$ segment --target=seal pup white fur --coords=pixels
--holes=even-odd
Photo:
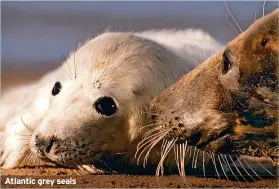
[[[3,133],[1,153],[1,168],[12,168],[22,165],[33,165],[46,164],[37,158],[50,160],[56,163],[68,166],[91,163],[103,155],[112,156],[117,153],[128,152],[134,153],[136,146],[132,144],[140,134],[140,127],[144,122],[144,109],[156,95],[179,79],[184,74],[192,69],[200,62],[219,50],[223,46],[207,34],[199,30],[183,30],[179,31],[173,30],[154,30],[138,33],[105,33],[88,41],[80,48],[71,54],[62,66],[47,74],[40,81],[13,89],[4,94],[1,103],[1,129]],[[110,111],[103,110],[105,105]]]

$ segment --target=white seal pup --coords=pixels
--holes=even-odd
[[[135,163],[134,155],[138,138],[141,134],[141,126],[145,124],[145,109],[153,98],[176,81],[184,74],[192,69],[200,62],[221,49],[222,45],[207,34],[198,30],[168,30],[158,31],[154,30],[140,33],[132,33],[112,32],[102,34],[88,41],[71,55],[59,68],[47,74],[40,80],[31,84],[13,89],[4,94],[1,103],[2,107],[1,116],[1,130],[3,134],[1,153],[1,168],[12,168],[24,165],[38,165],[50,162],[71,167],[88,164],[95,164],[106,158],[113,158],[120,154],[122,159],[131,164]]]

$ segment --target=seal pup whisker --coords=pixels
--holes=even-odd
[[[27,144],[26,145],[22,145],[24,146],[19,150],[24,152],[21,153],[21,157],[20,155],[19,158],[18,162],[19,166],[21,166],[23,161],[24,161],[28,162],[30,157],[32,154]]]
[[[68,60],[68,58],[65,62],[70,72],[70,80],[74,79],[73,78],[73,73],[72,73]]]
[[[102,68],[98,68],[97,69],[98,65],[94,66],[96,67],[95,75],[92,86],[91,93],[93,90],[94,89],[98,89],[98,91],[101,87],[101,86],[105,84],[106,82],[101,79],[107,74],[105,74],[107,70],[108,64],[108,62],[97,62],[94,64],[105,64],[105,66],[100,74],[99,75],[99,70]],[[93,67],[92,69],[94,69]],[[98,72],[97,70],[98,69]]]
[[[15,132],[16,135],[23,137],[29,138],[30,139],[32,135],[30,134],[22,134]]]
[[[25,142],[28,146],[30,140],[32,136],[31,134],[22,134],[15,132],[15,135],[19,136],[18,140],[25,141]]]
[[[60,66],[63,66],[63,64],[67,64],[69,66],[66,61],[67,61],[67,59],[68,57],[63,54],[62,54],[59,59],[59,61],[60,63],[61,61]],[[69,72],[65,70],[67,76],[69,80],[72,80],[71,76],[72,78],[72,76],[70,72],[68,73]],[[69,67],[68,68],[69,70]]]
[[[96,82],[100,82],[100,81],[103,77],[106,71],[107,71],[108,63],[107,62],[103,64],[105,64],[105,66],[102,73],[100,75],[98,79],[96,79],[98,75],[97,74],[93,82],[95,85]]]
[[[81,175],[86,175],[94,173],[92,170],[88,170],[82,165],[76,165],[77,169],[78,167],[78,172],[77,173]]]
[[[31,163],[29,164],[39,165],[39,166],[44,164],[44,161],[43,161],[35,156],[30,150],[30,159],[26,161],[26,165],[27,164]]]
[[[96,171],[93,167],[86,165],[82,165],[78,166],[80,170],[81,169],[82,169],[89,173],[95,174],[96,172]]]
[[[27,154],[25,158],[24,156],[24,160],[23,158],[22,163],[24,161],[26,163],[30,163],[28,162],[33,163],[34,163],[35,159],[34,161],[34,157],[31,151],[29,150],[26,151]]]
[[[33,134],[34,130],[35,129],[33,129],[26,124],[23,120],[23,116],[21,116],[21,121],[25,127],[29,130],[31,135]]]
[[[74,71],[75,69],[74,75],[75,80],[77,76],[77,70],[76,57],[76,53],[78,45],[78,38],[75,45],[74,58],[73,56],[74,62]]]
[[[30,165],[30,164],[33,165],[39,165],[37,166],[45,164],[45,162],[37,157],[31,150],[29,145],[29,141],[26,141],[22,146],[18,148],[18,150],[20,153],[19,159],[18,162],[19,166]],[[21,152],[22,151],[24,152]]]
[[[29,148],[28,143],[25,143],[21,145],[17,150],[19,151],[23,151],[23,153],[26,153],[28,149]],[[22,154],[22,156],[23,156],[23,155]]]
[[[30,138],[21,138],[17,140],[29,142],[30,140]]]
[[[81,165],[81,167],[88,171],[90,173],[96,174],[100,174],[104,172],[96,168],[92,165],[91,164],[89,165]],[[106,166],[108,169],[107,165]]]
[[[80,170],[84,168],[81,168],[76,165],[75,164],[75,169],[73,169],[73,173],[76,175],[80,176],[88,174],[89,173],[85,173],[84,170],[82,170],[84,171]]]

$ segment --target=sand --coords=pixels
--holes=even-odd
[[[6,170],[2,170],[2,187],[22,187],[26,188],[33,187],[40,187],[38,183],[39,179],[54,179],[55,184],[52,187],[70,187],[79,188],[83,187],[88,188],[214,188],[222,188],[226,187],[235,188],[278,188],[278,179],[266,179],[248,183],[246,182],[242,182],[230,181],[212,178],[202,178],[191,176],[182,177],[178,176],[168,176],[158,177],[150,175],[151,176],[123,175],[85,175],[79,176],[78,171],[73,169],[57,168],[48,168],[38,167],[36,168],[25,168]],[[35,184],[24,184],[20,185],[12,184],[3,184],[6,182],[7,178],[11,179],[12,178],[25,178],[31,178],[35,179]],[[49,184],[44,184],[43,187],[51,187],[51,185]],[[63,178],[65,183],[68,182],[68,184],[60,184],[63,180]]]

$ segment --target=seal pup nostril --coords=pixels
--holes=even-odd
[[[55,143],[56,139],[53,135],[49,140],[46,141],[46,145],[45,148],[46,146],[45,151],[47,153],[49,153],[51,149],[52,148],[54,143]]]
[[[38,149],[40,151],[41,155],[46,155],[44,154],[49,153],[52,148],[54,144],[57,140],[54,136],[46,138],[40,137],[39,135],[35,135],[37,136],[34,138],[36,138],[35,145]]]

